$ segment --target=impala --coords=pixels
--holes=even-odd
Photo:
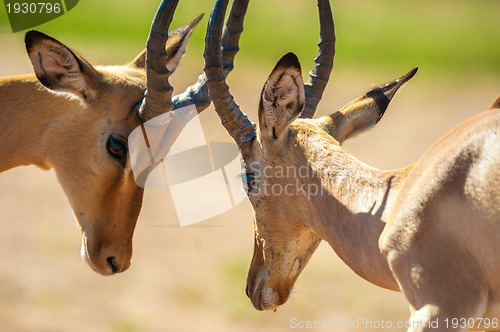
[[[142,203],[144,189],[136,184],[129,160],[127,137],[133,129],[161,114],[189,105],[195,105],[199,113],[210,104],[204,75],[183,93],[172,97],[172,88],[168,82],[170,74],[174,71],[186,49],[189,38],[201,15],[191,23],[169,33],[168,29],[178,1],[163,1],[153,22],[146,49],[126,66],[92,66],[86,59],[51,37],[36,31],[27,32],[25,39],[26,46],[35,74],[12,77],[0,78],[0,172],[20,166],[33,164],[43,169],[54,169],[58,179],[71,205],[80,227],[82,238],[81,256],[98,274],[109,275],[124,271],[129,267],[132,254],[132,237]],[[240,18],[232,15],[228,25],[231,31],[225,36],[224,55],[227,76],[232,67],[232,62],[236,53],[241,23]]]
[[[229,93],[221,67],[220,42],[221,28],[228,0],[216,0],[210,19],[206,42],[205,56],[207,83],[214,105],[225,127],[239,146],[245,163],[248,181],[248,196],[253,207],[255,239],[254,252],[247,280],[247,293],[256,309],[265,310],[274,309],[286,302],[297,278],[322,240],[327,241],[343,261],[358,275],[378,286],[403,292],[410,304],[414,326],[411,331],[424,331],[437,327],[429,323],[439,319],[439,330],[445,330],[444,319],[473,319],[474,326],[482,328],[498,328],[500,313],[500,186],[500,99],[495,102],[492,109],[463,123],[440,140],[416,163],[405,168],[391,171],[378,170],[361,163],[340,146],[345,140],[377,123],[397,90],[415,74],[416,68],[403,77],[369,92],[331,115],[315,119],[297,119],[312,116],[329,75],[334,53],[334,27],[328,0],[318,0],[321,36],[316,68],[311,74],[311,81],[303,85],[300,65],[296,56],[290,53],[281,58],[267,80],[262,91],[258,113],[258,126],[254,125],[239,108]],[[321,76],[321,86],[314,83]],[[279,194],[272,188],[280,188]],[[497,325],[491,323],[496,318]]]

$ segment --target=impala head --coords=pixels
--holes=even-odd
[[[82,256],[96,272],[106,275],[124,271],[129,267],[132,254],[132,237],[142,203],[143,189],[136,185],[130,164],[127,141],[130,132],[152,117],[172,110],[171,91],[158,98],[156,91],[168,83],[168,77],[175,69],[185,51],[188,40],[201,15],[191,23],[168,34],[168,29],[177,1],[170,2],[160,8],[153,23],[147,49],[126,66],[95,67],[82,57],[58,41],[42,33],[35,31],[27,32],[25,40],[28,53],[39,81],[48,89],[57,93],[66,93],[66,97],[54,98],[53,109],[62,108],[51,120],[51,127],[43,138],[44,166],[53,167],[72,207],[81,229],[82,239]],[[138,112],[138,106],[145,97],[146,89],[148,93],[145,103]],[[154,86],[160,75],[164,78],[160,85]]]
[[[298,119],[312,116],[320,99],[332,68],[335,38],[332,15],[328,0],[318,0],[320,16],[320,43],[316,65],[308,83],[303,84],[300,64],[296,56],[290,52],[281,58],[268,78],[261,93],[258,114],[258,126],[254,125],[239,108],[229,94],[215,50],[219,49],[220,27],[228,1],[217,0],[210,19],[205,52],[207,83],[216,109],[225,127],[240,147],[246,167],[248,182],[248,195],[253,208],[255,241],[254,252],[248,275],[246,292],[256,309],[263,310],[274,309],[286,302],[297,278],[322,240],[315,232],[312,220],[319,216],[310,200],[323,200],[322,195],[328,190],[322,186],[321,178],[312,172],[309,163],[310,158],[331,158],[334,163],[334,153],[342,153],[341,143],[347,138],[374,125],[378,122],[398,88],[415,74],[416,68],[401,78],[371,91],[350,103],[334,114],[316,120]],[[308,156],[300,145],[313,136],[319,145],[326,147],[322,156]]]

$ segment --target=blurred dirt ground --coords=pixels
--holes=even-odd
[[[409,310],[401,294],[378,288],[359,278],[340,261],[328,245],[323,243],[299,279],[288,303],[274,312],[256,312],[244,292],[246,275],[253,249],[253,237],[250,206],[248,199],[232,210],[199,224],[185,228],[179,228],[169,192],[147,190],[134,238],[134,255],[131,268],[123,274],[105,278],[94,273],[80,258],[80,237],[73,214],[53,172],[46,172],[31,166],[10,170],[0,175],[0,331],[11,331],[282,331],[289,330],[292,318],[304,321],[322,320],[345,321],[363,318],[374,321],[403,321],[409,318]],[[486,109],[500,93],[500,78],[473,77],[465,83],[443,78],[431,81],[422,67],[421,72],[400,92],[377,127],[345,144],[346,148],[361,161],[385,169],[401,167],[416,160],[433,142],[463,120]],[[335,76],[335,70],[317,115],[330,113],[370,89],[370,83],[381,84],[405,73],[395,72],[382,75],[354,73]],[[231,91],[243,109],[255,120],[258,95],[268,71],[243,68],[232,74]],[[0,39],[3,46],[0,55],[0,77],[31,72],[31,66],[20,43]],[[213,110],[209,107],[202,116],[202,123],[210,141],[230,141]],[[185,86],[196,77],[199,70],[185,65],[175,75],[174,86]],[[360,328],[364,332],[372,329]]]

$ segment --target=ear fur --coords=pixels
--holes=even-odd
[[[130,67],[141,69],[145,69],[145,63],[147,51],[145,48],[138,56],[131,61],[128,65]]]
[[[412,78],[416,73],[419,68],[415,67],[405,75],[395,80],[374,89],[362,96],[350,102],[339,111],[329,116],[322,117],[313,121],[333,137],[340,143],[353,136],[372,127],[377,124],[384,114],[390,102],[398,90]]]
[[[303,109],[305,101],[305,95],[300,64],[296,55],[292,53],[288,53],[281,58],[273,70],[266,82],[262,90],[259,110],[259,131],[261,138],[272,141],[279,140],[286,131],[289,125],[299,116]]]
[[[500,107],[500,96],[499,96],[490,107],[488,110],[499,109]]]
[[[170,32],[169,33],[169,37],[166,44],[166,49],[168,56],[167,65],[168,71],[173,72],[177,68],[183,55],[185,54],[189,40],[198,22],[200,21],[204,14],[202,13],[194,20],[190,23],[183,26]],[[146,52],[147,53],[145,48],[128,66],[145,69]]]
[[[55,39],[38,31],[33,30],[26,33],[25,38],[25,45],[36,75],[39,81],[46,87],[52,90],[62,92],[70,92],[80,97],[87,102],[92,101],[97,95],[100,74],[83,58],[74,53],[73,51]]]

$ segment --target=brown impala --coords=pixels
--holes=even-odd
[[[255,238],[254,253],[247,279],[247,293],[255,307],[260,310],[274,309],[286,302],[297,278],[322,240],[327,241],[338,255],[355,273],[378,286],[403,292],[411,307],[413,321],[420,322],[410,331],[427,331],[432,329],[428,322],[449,319],[472,319],[476,328],[497,329],[500,308],[500,99],[486,112],[464,122],[433,145],[417,162],[405,168],[391,171],[378,170],[360,162],[341,147],[341,143],[355,134],[373,126],[379,121],[396,91],[415,74],[416,68],[403,77],[369,92],[331,115],[312,120],[299,118],[312,116],[328,79],[333,61],[335,36],[329,0],[318,0],[321,36],[316,66],[308,83],[303,83],[300,65],[296,56],[290,53],[281,58],[266,82],[261,93],[257,127],[250,121],[233,100],[224,79],[220,49],[221,28],[228,0],[216,0],[210,19],[205,52],[207,83],[212,100],[224,126],[240,147],[247,169],[249,197],[253,207]]]
[[[182,94],[172,97],[172,88],[168,82],[169,76],[175,69],[185,51],[188,40],[201,15],[191,23],[168,34],[168,29],[178,1],[163,1],[153,22],[146,50],[126,66],[93,66],[85,59],[56,40],[40,32],[31,31],[26,34],[26,47],[36,75],[29,75],[0,78],[0,172],[19,166],[33,164],[45,169],[53,168],[69,200],[80,226],[82,237],[82,256],[96,272],[106,275],[124,271],[129,267],[132,254],[132,237],[142,203],[144,190],[136,185],[130,163],[127,142],[127,138],[131,131],[150,119],[176,108],[194,104],[200,113],[210,104],[204,75]],[[239,38],[239,27],[242,23],[239,17],[231,17],[231,32],[226,35],[224,57],[227,69],[226,74],[231,70]],[[138,112],[137,107],[145,96],[147,90],[146,98]]]

